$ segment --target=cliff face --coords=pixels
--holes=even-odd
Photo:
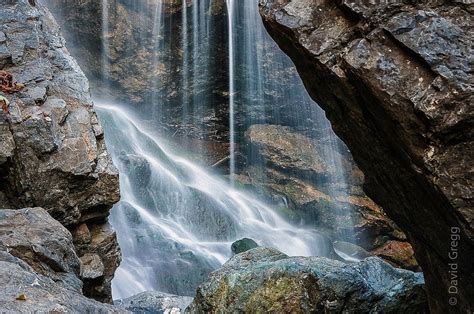
[[[472,7],[455,0],[449,3],[433,2],[429,5],[415,5],[410,2],[372,5],[348,1],[302,0],[262,0],[260,4],[261,14],[268,30],[280,46],[293,60],[311,95],[325,110],[336,132],[349,147],[356,161],[366,176],[365,190],[369,196],[384,208],[389,215],[407,234],[415,249],[416,256],[425,273],[431,308],[433,312],[467,312],[473,310],[474,290],[474,265],[472,261],[474,250],[473,171],[473,104],[472,49]]]
[[[111,301],[110,281],[120,260],[120,254],[114,233],[108,225],[107,218],[110,208],[119,198],[118,173],[106,151],[103,132],[93,108],[87,79],[65,47],[65,43],[59,32],[59,28],[50,13],[42,6],[31,0],[13,0],[0,3],[0,69],[4,76],[11,76],[16,90],[10,91],[3,82],[1,88],[4,105],[0,115],[0,208],[43,207],[54,218],[74,234],[75,249],[81,262],[79,278],[84,281],[86,295],[102,301]]]

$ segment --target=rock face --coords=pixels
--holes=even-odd
[[[158,314],[171,313],[175,314],[182,313],[193,300],[191,297],[185,297],[162,293],[149,291],[151,292],[144,292],[123,300],[114,301],[114,303],[117,307],[126,309],[134,313],[143,313],[141,314],[151,313]]]
[[[274,249],[259,247],[235,256],[220,269],[211,274],[210,278],[198,288],[196,297],[187,311],[191,313],[211,313],[234,312],[256,313],[273,312],[277,313],[348,312],[372,313],[393,311],[397,312],[418,313],[423,312],[427,307],[422,274],[394,268],[378,258],[372,257],[358,263],[346,264],[325,258],[305,257],[289,257]]]
[[[110,284],[114,269],[118,266],[120,255],[113,231],[107,231],[107,218],[110,208],[119,198],[118,173],[105,149],[104,134],[93,108],[87,79],[75,61],[66,50],[64,40],[60,35],[58,26],[49,12],[35,1],[15,0],[0,3],[0,69],[12,74],[14,80],[25,87],[20,91],[4,95],[10,104],[0,116],[0,208],[20,208],[36,206],[43,207],[57,220],[75,234],[82,236],[89,230],[89,239],[77,238],[73,242],[82,261],[87,254],[96,254],[105,268],[101,277],[95,278],[94,287],[88,295],[102,301],[111,301]],[[57,267],[67,267],[57,261]],[[80,228],[83,232],[75,232]]]
[[[471,260],[474,255],[474,222],[472,178],[473,150],[473,84],[471,55],[473,44],[471,35],[473,6],[461,1],[443,2],[435,1],[418,5],[410,1],[379,4],[372,4],[346,1],[312,0],[268,0],[260,2],[261,14],[268,30],[280,46],[293,60],[310,94],[325,110],[336,132],[349,147],[357,163],[366,176],[365,190],[406,233],[415,250],[416,257],[425,273],[431,311],[436,312],[471,312],[474,307],[474,265]]]
[[[78,311],[100,313],[121,312],[121,310],[89,299],[83,296],[81,291],[82,283],[79,278],[80,262],[75,250],[70,232],[41,208],[30,208],[18,210],[0,210],[0,307],[2,312],[73,312]]]
[[[411,247],[402,231],[386,216],[382,209],[363,193],[362,188],[364,177],[353,161],[349,154],[340,153],[323,137],[311,138],[288,127],[276,125],[252,125],[246,132],[247,141],[252,150],[265,161],[264,165],[250,166],[246,172],[250,178],[240,177],[241,183],[256,187],[264,194],[274,195],[276,199],[283,197],[287,201],[280,206],[283,215],[294,222],[317,228],[333,241],[350,241],[398,266],[412,270],[418,270],[418,266],[412,252]],[[401,244],[391,248],[404,247],[403,254],[396,249],[387,249],[388,242]]]

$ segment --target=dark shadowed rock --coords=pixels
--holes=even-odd
[[[159,292],[149,291],[121,300],[117,300],[113,302],[117,307],[125,309],[135,313],[146,314],[150,313],[158,314],[171,313],[176,314],[183,313],[186,308],[192,301],[191,297],[178,296]]]
[[[473,312],[474,300],[474,210],[472,182],[474,114],[472,109],[474,83],[472,72],[473,39],[471,35],[473,5],[468,1],[442,1],[420,2],[413,1],[379,2],[312,0],[261,0],[261,14],[268,30],[280,46],[293,60],[310,94],[324,109],[335,131],[350,149],[356,162],[365,175],[365,192],[404,230],[414,247],[416,258],[425,273],[431,310],[440,313]],[[456,294],[449,294],[449,287],[453,285],[449,253],[453,249],[451,236],[460,239],[455,241],[456,257]],[[449,302],[450,297],[456,298],[457,306],[451,306]]]
[[[370,313],[394,311],[398,312],[417,313],[422,312],[427,306],[422,274],[394,268],[380,259],[372,257],[358,263],[348,264],[325,258],[307,257],[289,257],[274,249],[259,247],[234,256],[220,269],[212,273],[207,281],[198,288],[196,298],[187,310],[191,313],[210,313],[233,312],[259,313],[272,312],[278,313],[345,312]]]
[[[231,246],[232,253],[237,254],[245,252],[251,249],[255,248],[259,246],[254,240],[247,238],[245,238],[234,242]]]

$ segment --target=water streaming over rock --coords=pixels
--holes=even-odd
[[[328,255],[330,249],[326,237],[321,236],[310,223],[291,222],[284,214],[289,206],[289,200],[279,195],[275,201],[242,187],[238,177],[247,174],[252,182],[254,171],[262,173],[257,179],[265,183],[269,162],[247,139],[249,127],[256,125],[283,126],[312,140],[327,168],[333,170],[322,178],[300,173],[298,180],[321,181],[328,186],[326,193],[333,198],[346,194],[345,168],[341,160],[340,145],[322,111],[310,99],[290,60],[280,50],[266,32],[258,13],[257,0],[216,0],[182,1],[177,9],[164,0],[102,0],[102,62],[100,89],[91,89],[97,100],[96,108],[105,127],[107,146],[120,172],[122,200],[113,209],[110,219],[117,232],[124,259],[113,282],[114,299],[124,298],[146,290],[155,290],[182,295],[194,295],[195,289],[211,271],[217,268],[231,256],[230,243],[244,237],[252,238],[260,244],[277,248],[290,255]],[[125,12],[122,5],[130,10],[128,18],[133,19],[138,29],[124,29]],[[221,164],[218,160],[229,160],[226,166],[211,168],[212,164]],[[133,104],[120,101],[128,97]]]
[[[222,179],[210,173],[173,151],[173,147],[165,147],[166,140],[142,126],[141,121],[133,113],[116,104],[100,104],[96,106],[108,134],[107,143],[121,174],[122,200],[114,208],[111,222],[118,231],[118,235],[123,254],[123,261],[113,282],[114,297],[122,298],[147,290],[157,290],[192,296],[195,287],[207,273],[222,264],[231,256],[230,243],[243,237],[249,237],[261,244],[277,248],[291,255],[325,255],[327,248],[322,237],[312,230],[293,226],[287,222],[266,204],[249,194],[232,187]]]

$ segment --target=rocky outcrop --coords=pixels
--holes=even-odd
[[[366,176],[365,190],[406,233],[415,250],[415,254],[425,274],[431,310],[439,313],[472,311],[474,307],[474,265],[471,260],[474,253],[472,168],[473,160],[473,84],[471,55],[473,44],[471,35],[473,6],[461,1],[436,1],[419,3],[411,1],[374,4],[348,1],[310,0],[260,0],[261,15],[268,30],[280,46],[293,60],[310,94],[325,110],[336,132],[349,147],[357,163]]]
[[[359,263],[347,264],[325,258],[307,257],[289,257],[274,249],[260,247],[234,256],[220,269],[212,273],[207,281],[198,288],[196,297],[187,311],[191,313],[216,313],[227,312],[258,313],[273,312],[277,313],[348,312],[374,313],[381,312],[396,312],[419,313],[425,311],[427,306],[422,274],[394,268],[378,258],[371,257]]]
[[[287,201],[280,206],[282,214],[294,222],[317,228],[333,241],[350,241],[398,266],[412,270],[418,270],[417,264],[405,235],[385,214],[382,209],[363,193],[362,188],[364,177],[353,161],[350,155],[337,152],[344,151],[322,137],[317,139],[309,137],[288,127],[273,125],[253,125],[246,131],[246,137],[250,147],[264,161],[264,166],[259,164],[255,167],[250,166],[247,170],[248,177],[241,176],[237,178],[245,185],[256,188],[267,198],[272,195],[275,200],[282,197]],[[404,247],[403,253],[398,251],[398,247]],[[392,245],[400,242],[399,246]],[[393,243],[390,247],[387,242]]]
[[[150,292],[144,292],[126,299],[114,301],[114,303],[117,307],[126,309],[134,313],[140,313],[144,314],[149,313],[159,314],[170,313],[176,314],[183,313],[187,307],[193,300],[191,297],[186,297],[157,292],[148,291]]]
[[[22,87],[19,91],[4,93],[9,105],[0,114],[0,207],[19,208],[39,206],[47,210],[50,215],[71,231],[81,228],[90,230],[90,242],[75,250],[83,262],[85,254],[96,254],[104,266],[104,273],[94,286],[98,291],[86,294],[102,301],[111,301],[110,282],[120,259],[114,231],[107,231],[107,236],[102,235],[108,230],[107,221],[109,210],[119,198],[118,173],[105,149],[104,134],[94,110],[89,91],[88,81],[73,58],[68,53],[58,26],[49,12],[36,1],[15,0],[0,3],[0,69],[12,75],[14,81]],[[75,244],[81,240],[75,238]],[[62,267],[58,260],[57,267]]]
[[[75,251],[71,233],[41,208],[30,208],[18,210],[0,210],[0,307],[2,312],[74,312],[78,311],[100,313],[120,312],[122,311],[89,299],[82,295],[82,283],[79,278],[80,272],[80,261]]]

